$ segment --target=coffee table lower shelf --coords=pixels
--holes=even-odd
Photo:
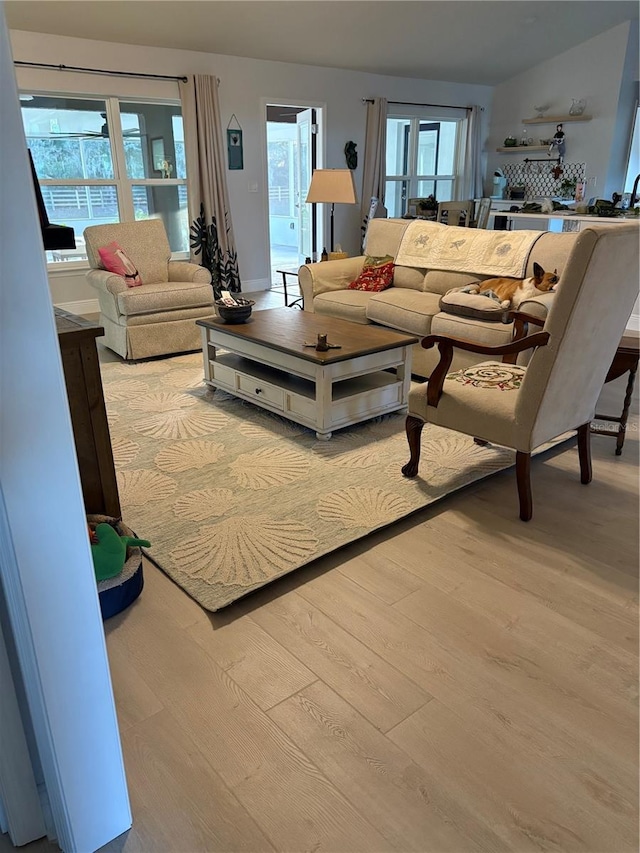
[[[214,344],[205,338],[205,382],[213,388],[218,387],[268,410],[315,430],[318,439],[329,440],[333,431],[377,416],[404,408],[409,387],[411,350],[409,346],[366,355],[328,365],[316,365],[277,353],[283,365],[265,363],[243,355],[226,351],[217,352]],[[273,351],[261,350],[262,359],[275,356]]]

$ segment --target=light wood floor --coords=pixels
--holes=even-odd
[[[623,457],[614,457],[614,439],[593,436],[594,482],[580,485],[576,447],[533,461],[534,519],[526,525],[518,520],[514,472],[503,472],[366,539],[303,568],[216,615],[206,613],[152,564],[145,565],[145,588],[137,603],[105,625],[134,819],[132,830],[103,849],[109,853],[229,851],[331,851],[335,853],[513,851],[620,853],[638,850],[638,423],[636,400]],[[621,405],[625,382],[607,385],[601,405],[614,413]],[[31,853],[54,849],[40,842],[25,849]]]

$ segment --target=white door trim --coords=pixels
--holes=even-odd
[[[6,825],[13,844],[20,847],[47,834],[21,716],[3,631],[0,623],[0,794]],[[3,498],[0,490],[0,561],[6,566],[7,560],[16,559],[10,543]]]
[[[8,31],[0,1],[0,159],[0,228],[3,285],[0,289],[0,481],[6,514],[5,525],[14,558],[0,564],[8,616],[2,630],[11,633],[34,736],[34,762],[41,768],[58,844],[67,853],[96,850],[130,828],[131,816],[105,642],[57,333],[50,293],[41,234],[24,133]]]

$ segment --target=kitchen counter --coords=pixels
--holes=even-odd
[[[640,217],[619,217],[609,218],[586,214],[577,214],[571,211],[555,211],[551,213],[531,213],[511,212],[492,207],[489,214],[490,220],[497,216],[514,220],[519,228],[526,227],[535,230],[559,231],[566,230],[579,230],[582,223],[589,223],[601,225],[617,225],[630,222],[640,224]],[[574,228],[570,223],[577,223]]]

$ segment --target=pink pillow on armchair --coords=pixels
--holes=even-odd
[[[105,269],[123,277],[128,287],[134,287],[142,285],[143,283],[135,266],[123,249],[114,241],[106,246],[98,249],[101,261]]]

